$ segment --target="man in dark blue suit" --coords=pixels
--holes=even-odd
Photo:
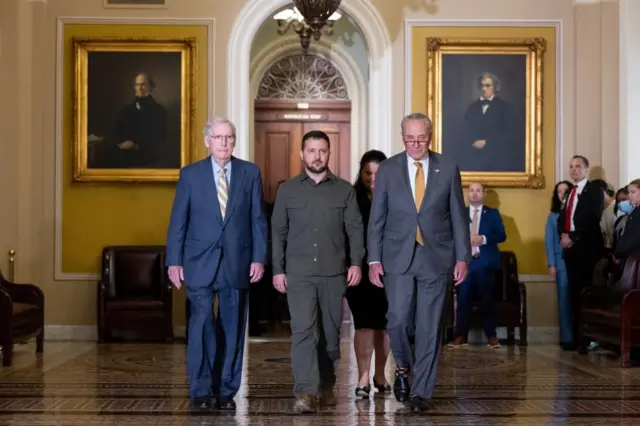
[[[216,118],[205,126],[205,144],[212,156],[181,169],[171,214],[167,240],[167,261],[170,280],[178,288],[185,282],[191,312],[188,327],[187,366],[192,404],[197,409],[210,409],[212,394],[217,397],[217,408],[225,410],[235,410],[234,397],[240,388],[250,285],[262,279],[267,258],[268,227],[263,210],[262,182],[259,168],[254,164],[235,158],[232,154],[235,143],[235,126],[225,118]],[[214,324],[213,301],[216,294],[218,298],[218,312]]]
[[[499,348],[500,344],[496,335],[495,304],[495,272],[501,268],[501,257],[498,245],[506,240],[506,234],[503,222],[498,210],[483,205],[485,197],[485,187],[479,183],[471,183],[469,187],[469,204],[470,234],[472,250],[472,259],[469,265],[469,272],[467,278],[456,289],[457,295],[456,336],[453,341],[449,343],[448,347],[453,348],[466,346],[469,327],[472,301],[474,292],[479,292],[481,297],[484,320],[484,330],[488,340],[488,348]]]

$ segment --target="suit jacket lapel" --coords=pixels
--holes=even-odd
[[[207,205],[211,206],[215,216],[221,223],[222,221],[220,206],[217,197],[217,188],[214,175],[211,157],[209,157],[201,163],[202,165],[200,172],[202,176],[201,181],[204,186],[204,190],[207,201]]]
[[[232,163],[231,174],[230,179],[229,198],[224,222],[226,223],[231,215],[232,215],[238,199],[240,196],[239,192],[243,186],[243,182],[245,174],[245,172],[241,165],[241,163],[237,161],[232,157],[231,161]]]
[[[488,210],[487,209],[483,204],[482,211],[480,212],[481,216],[479,219],[478,235],[482,235],[486,234],[486,228],[487,224],[486,221],[486,217],[485,217]]]
[[[429,202],[429,195],[435,191],[435,185],[437,185],[437,181],[439,176],[439,161],[436,155],[431,151],[429,151],[428,170],[426,178],[426,189],[424,198],[420,207],[421,212]]]
[[[587,194],[589,190],[589,186],[590,182],[588,180],[580,193],[576,193],[576,199],[577,197],[575,211],[573,212],[574,218],[579,209],[580,210],[581,210],[581,206],[580,199],[583,195]]]
[[[404,186],[406,190],[407,195],[415,210],[415,200],[411,185],[409,174],[409,169],[407,155],[399,157],[400,164],[399,165],[399,169],[401,170],[402,180],[404,182]]]

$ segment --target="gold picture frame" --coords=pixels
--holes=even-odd
[[[134,9],[166,9],[170,6],[167,4],[169,0],[103,0],[103,7],[106,8]]]
[[[542,38],[500,39],[459,39],[427,38],[427,114],[433,119],[433,150],[443,153],[443,144],[454,143],[448,151],[460,156],[462,162],[472,166],[466,169],[460,164],[463,185],[478,182],[494,187],[544,188],[545,183],[542,167],[542,157],[543,57],[546,50],[546,40]],[[508,131],[493,130],[493,135],[503,134],[516,135],[512,138],[505,136],[502,142],[494,144],[487,138],[473,142],[473,130],[465,130],[472,127],[472,107],[481,112],[475,114],[477,127],[485,126],[484,132],[489,132],[486,115],[485,105],[492,102],[499,92],[482,92],[485,82],[492,84],[496,76],[491,68],[492,59],[497,67],[505,69],[504,73],[517,88],[512,90],[513,108],[508,102],[498,99],[502,104],[494,102],[494,111],[500,111],[504,104],[505,117],[512,117],[513,124]],[[480,90],[479,97],[471,97],[469,87],[473,84],[479,85],[473,90]],[[475,72],[473,82],[468,81],[471,74]],[[456,85],[466,85],[464,90],[456,88]],[[481,150],[490,147],[500,151]],[[497,78],[498,87],[501,81]],[[490,76],[488,81],[482,82]]]
[[[197,94],[196,87],[197,42],[195,38],[156,38],[152,37],[126,38],[102,37],[75,37],[73,41],[74,73],[73,96],[73,182],[177,182],[180,169],[190,162]],[[148,166],[138,167],[129,162],[126,167],[111,164],[107,167],[92,165],[97,159],[110,157],[96,155],[99,147],[114,151],[114,158],[123,155],[115,148],[117,140],[108,135],[127,113],[133,118],[135,110],[160,111],[156,116],[147,116],[145,123],[154,128],[150,130],[154,136],[163,135],[162,140],[166,147],[163,167]],[[151,89],[150,94],[158,90],[169,105],[164,106],[152,96],[138,97],[136,78],[141,75]],[[89,128],[90,122],[100,121],[103,136],[95,136]],[[155,78],[149,77],[156,72],[161,75],[165,90],[156,88]],[[162,117],[165,134],[158,133],[155,127],[158,120],[154,117]],[[140,137],[148,142],[156,142],[150,134]],[[90,70],[99,70],[100,78],[92,78]],[[119,104],[115,105],[113,100],[115,93],[119,95]],[[153,98],[153,105],[138,100]],[[90,92],[100,99],[92,103]],[[155,108],[143,109],[140,105],[150,105]],[[144,153],[134,142],[135,149]],[[104,107],[105,103],[111,105],[111,109]],[[154,158],[162,158],[158,153]],[[160,164],[162,160],[153,160]]]

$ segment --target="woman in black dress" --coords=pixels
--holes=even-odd
[[[361,397],[368,398],[371,391],[370,380],[370,370],[372,354],[375,350],[375,368],[373,380],[373,386],[380,392],[390,392],[390,387],[385,378],[385,367],[390,349],[389,339],[386,330],[387,322],[386,318],[387,306],[385,290],[374,285],[368,280],[368,265],[365,257],[362,267],[362,280],[358,286],[347,288],[346,297],[352,314],[355,330],[354,345],[359,375],[358,385],[356,389],[356,395]],[[375,183],[375,175],[379,164],[386,159],[385,154],[376,150],[372,150],[365,153],[360,162],[360,168],[358,177],[354,185],[358,205],[363,218],[366,243],[366,232],[371,206],[371,196],[373,187]]]

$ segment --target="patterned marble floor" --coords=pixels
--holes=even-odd
[[[552,346],[533,346],[526,348],[505,348],[495,351],[479,347],[460,350],[445,350],[441,357],[438,384],[433,408],[427,416],[414,415],[390,396],[375,398],[369,402],[355,399],[353,394],[356,377],[355,359],[349,341],[343,342],[343,355],[336,392],[340,400],[339,405],[310,416],[300,416],[293,413],[288,341],[264,341],[253,339],[248,343],[244,388],[237,399],[238,411],[232,415],[213,412],[205,415],[194,415],[189,411],[185,367],[185,346],[181,344],[120,344],[102,345],[73,342],[47,342],[44,356],[36,358],[32,344],[17,347],[14,367],[0,367],[0,425],[89,425],[123,424],[140,426],[153,425],[484,425],[625,425],[640,424],[640,369],[620,369],[617,360],[604,352],[584,356],[563,352]]]

